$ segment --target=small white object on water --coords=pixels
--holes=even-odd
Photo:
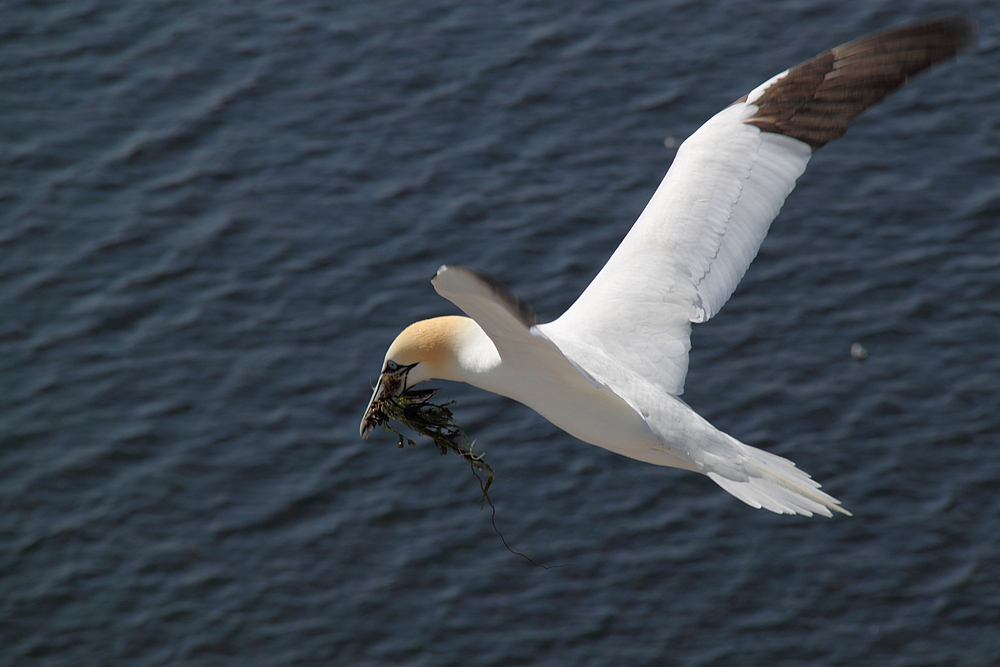
[[[865,360],[868,356],[868,352],[866,348],[860,343],[856,342],[851,345],[850,352],[851,356],[855,359],[860,361]]]

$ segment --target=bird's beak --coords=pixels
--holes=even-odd
[[[375,427],[379,425],[377,419],[379,403],[384,400],[393,399],[401,395],[406,389],[406,375],[416,364],[403,367],[389,362],[383,370],[376,385],[360,426],[360,434],[362,438],[367,438]]]
[[[377,425],[374,418],[377,403],[384,397],[387,384],[386,379],[386,374],[384,371],[380,376],[361,422],[360,429],[360,434],[362,438],[367,438],[372,430]]]

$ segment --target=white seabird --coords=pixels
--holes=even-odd
[[[780,513],[833,516],[830,510],[850,514],[793,462],[742,443],[708,423],[680,399],[687,371],[691,324],[707,321],[725,304],[752,261],[772,221],[815,150],[843,134],[850,120],[932,64],[953,56],[971,41],[974,26],[962,17],[951,17],[913,23],[853,40],[779,74],[714,116],[680,146],[670,169],[632,229],[591,284],[561,318],[539,325],[523,304],[493,279],[461,266],[442,266],[431,282],[438,293],[469,315],[440,317],[411,324],[391,344],[360,432],[366,438],[373,426],[372,407],[384,391],[401,392],[430,379],[460,381],[520,401],[575,438],[637,460],[702,473],[748,505]]]

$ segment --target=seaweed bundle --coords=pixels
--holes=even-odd
[[[496,509],[488,493],[495,475],[490,465],[485,462],[483,455],[473,452],[474,443],[470,441],[449,408],[455,401],[442,404],[432,403],[431,399],[438,389],[413,389],[396,394],[400,390],[398,377],[383,375],[382,382],[386,383],[382,391],[377,394],[363,421],[362,429],[365,434],[375,427],[381,426],[398,437],[398,447],[403,448],[405,444],[416,445],[414,440],[393,428],[389,422],[396,422],[417,433],[428,437],[434,442],[443,456],[450,450],[468,461],[480,484],[483,495],[482,505],[489,504],[491,509],[491,521],[493,528],[508,551],[523,558],[534,565],[547,569],[566,566],[577,567],[570,564],[548,566],[538,563],[526,555],[511,548],[496,524]],[[476,471],[487,473],[485,483]]]
[[[415,447],[416,442],[391,426],[389,421],[396,422],[417,433],[431,439],[443,455],[451,451],[461,456],[476,470],[486,473],[488,477],[483,485],[484,494],[489,489],[494,477],[493,469],[485,461],[482,454],[474,453],[474,443],[470,441],[448,407],[453,401],[442,404],[432,403],[431,399],[438,390],[432,389],[412,389],[394,397],[392,391],[383,391],[373,406],[368,419],[372,426],[381,426],[398,437],[398,447],[403,448],[405,443]]]

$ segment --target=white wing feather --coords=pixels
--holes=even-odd
[[[571,358],[594,360],[585,370],[613,386],[623,373],[641,375],[672,395],[681,395],[687,370],[691,322],[706,322],[725,304],[756,254],[769,226],[812,155],[808,144],[782,135],[764,132],[744,122],[758,110],[756,105],[741,101],[718,113],[682,144],[672,165],[640,217],[606,265],[580,297],[558,320],[537,327]],[[747,96],[752,100],[779,75]]]

